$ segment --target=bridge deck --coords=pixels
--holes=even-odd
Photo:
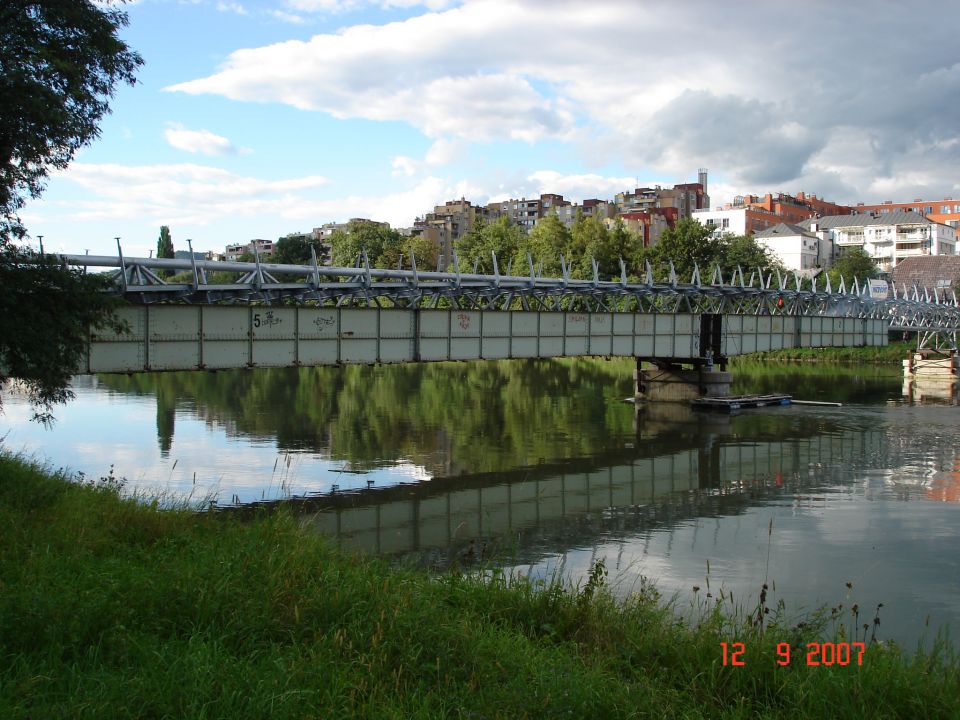
[[[561,312],[346,308],[295,306],[148,305],[121,309],[119,316],[128,326],[124,333],[103,330],[92,333],[87,363],[81,371],[89,373],[416,362],[458,360],[592,356],[697,359],[708,355],[699,314],[691,313]],[[729,357],[752,352],[798,347],[886,345],[889,322],[874,318],[749,315],[724,315],[719,347],[711,340],[712,354]]]

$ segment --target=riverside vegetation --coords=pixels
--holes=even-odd
[[[155,499],[122,497],[122,483],[111,475],[94,482],[49,471],[21,458],[0,455],[0,716],[5,718],[332,717],[423,718],[446,717],[732,717],[954,718],[960,716],[960,662],[943,641],[911,655],[871,640],[877,620],[862,621],[857,607],[829,609],[791,620],[782,605],[767,608],[764,591],[758,607],[738,609],[731,598],[710,597],[708,586],[695,595],[700,601],[685,621],[649,586],[620,601],[607,592],[603,565],[595,565],[586,583],[577,588],[510,577],[490,568],[432,574],[338,551],[282,510],[243,521],[232,515],[161,507]],[[861,665],[806,666],[805,643],[818,639],[867,642]],[[724,665],[721,643],[743,642],[745,666]],[[777,666],[777,643],[790,643],[793,662]]]

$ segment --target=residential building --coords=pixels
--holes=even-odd
[[[237,260],[245,253],[255,254],[262,260],[269,258],[273,252],[273,241],[265,239],[255,239],[245,243],[234,244],[226,246],[224,254],[227,260]]]
[[[671,224],[664,213],[653,211],[648,212],[635,212],[621,213],[616,217],[624,222],[625,228],[641,237],[644,247],[656,245],[659,241],[662,234]],[[616,220],[606,221],[611,224]],[[672,207],[670,210],[676,211]]]
[[[769,250],[786,268],[795,272],[802,277],[810,277],[817,274],[821,269],[829,267],[832,263],[832,242],[828,239],[823,239],[817,234],[798,226],[784,223],[779,224],[756,233],[754,237],[757,243]]]
[[[725,234],[744,235],[753,235],[781,223],[782,219],[773,213],[764,209],[750,206],[745,206],[737,208],[708,210],[697,210],[691,216],[702,224],[714,226],[713,237],[718,238]]]
[[[941,200],[930,200],[916,199],[911,202],[903,203],[894,203],[888,200],[880,204],[873,205],[858,203],[852,212],[860,213],[873,213],[887,214],[898,211],[909,211],[919,213],[931,220],[952,227],[960,240],[960,200],[948,197]]]
[[[672,189],[666,189],[659,186],[638,188],[615,195],[614,203],[620,213],[650,212],[656,209],[674,208],[679,219],[690,217],[696,211],[710,208],[709,196],[707,192],[707,169],[700,169],[697,183],[676,184]]]
[[[438,268],[444,268],[451,262],[454,243],[463,236],[474,230],[480,209],[470,202],[462,199],[450,201],[440,206],[435,206],[434,211],[426,214],[424,218],[417,218],[411,231],[411,235],[424,237],[434,243],[438,248]]]
[[[798,224],[801,228],[833,242],[836,258],[853,248],[861,248],[872,258],[882,272],[889,273],[905,258],[918,256],[935,255],[951,256],[956,254],[956,236],[953,228],[933,221],[916,212],[899,210],[886,213],[877,212],[807,219]]]
[[[775,196],[768,192],[763,198],[754,195],[738,196],[729,204],[724,209],[735,209],[750,207],[771,213],[779,217],[781,222],[788,224],[795,224],[810,217],[840,215],[846,215],[852,213],[852,208],[823,200],[815,195],[809,195],[801,191],[795,196],[780,192]]]

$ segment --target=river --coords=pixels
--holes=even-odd
[[[737,365],[734,393],[786,391],[801,399],[842,402],[842,407],[802,406],[759,408],[731,416],[697,412],[679,404],[630,405],[633,365],[628,361],[557,360],[177,373],[75,378],[76,400],[58,409],[52,430],[29,422],[30,409],[18,394],[6,392],[0,429],[3,447],[92,478],[113,474],[126,480],[126,493],[227,509],[259,503],[287,502],[313,527],[348,547],[441,568],[493,557],[518,572],[582,581],[596,561],[603,559],[613,591],[625,596],[650,580],[681,609],[721,595],[749,608],[766,582],[771,606],[782,600],[789,615],[797,618],[821,605],[838,607],[846,625],[852,622],[851,606],[861,608],[856,624],[909,648],[944,632],[960,647],[960,414],[955,398],[922,403],[903,397],[899,368]]]

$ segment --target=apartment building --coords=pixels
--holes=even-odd
[[[871,205],[858,202],[851,212],[888,214],[898,211],[906,211],[918,213],[937,223],[941,223],[953,228],[960,241],[960,200],[948,197],[937,201],[918,199],[904,203],[894,203],[889,200],[879,204]]]
[[[754,195],[737,196],[732,203],[726,204],[725,209],[753,208],[771,213],[781,218],[780,222],[787,224],[795,224],[807,218],[821,216],[844,215],[851,214],[853,210],[850,206],[839,205],[800,191],[795,197],[783,192],[775,194],[769,193],[762,197]]]
[[[462,198],[458,200],[447,201],[444,205],[435,206],[433,212],[427,214],[422,218],[417,217],[410,231],[410,235],[424,237],[438,246],[438,268],[444,268],[451,262],[454,243],[463,236],[473,231],[478,218],[483,216],[482,209]]]
[[[262,260],[270,257],[273,253],[274,243],[272,240],[264,239],[255,239],[245,243],[234,244],[226,246],[224,255],[227,260],[237,260],[245,253],[253,254],[257,256]]]
[[[802,277],[809,277],[818,273],[821,268],[825,269],[832,265],[833,255],[833,244],[829,238],[822,238],[816,233],[796,225],[781,223],[756,233],[754,237],[758,244],[764,247],[788,269],[793,271]]]
[[[707,170],[702,168],[699,172],[697,183],[687,183],[674,185],[673,189],[666,189],[659,186],[639,188],[617,194],[614,199],[614,203],[619,213],[650,212],[660,209],[672,208],[676,210],[676,215],[679,219],[692,217],[693,212],[710,208],[710,200],[707,191]]]
[[[691,217],[704,225],[714,225],[712,236],[718,238],[726,234],[743,235],[752,235],[773,227],[783,222],[782,218],[771,212],[761,208],[750,206],[744,206],[737,208],[706,210],[696,210]]]
[[[799,227],[833,243],[836,258],[853,248],[861,248],[872,258],[881,272],[889,273],[903,260],[909,257],[930,256],[956,256],[957,239],[954,228],[931,220],[919,213],[905,210],[897,210],[886,213],[875,212],[807,219],[799,223]]]
[[[672,221],[668,221],[668,215],[663,212],[663,208],[658,211],[620,213],[616,218],[623,221],[624,225],[628,230],[637,234],[642,240],[644,247],[656,245],[659,241],[664,231],[676,221],[676,216]],[[616,220],[612,220],[607,222],[609,229]],[[669,209],[675,212],[675,208]]]

